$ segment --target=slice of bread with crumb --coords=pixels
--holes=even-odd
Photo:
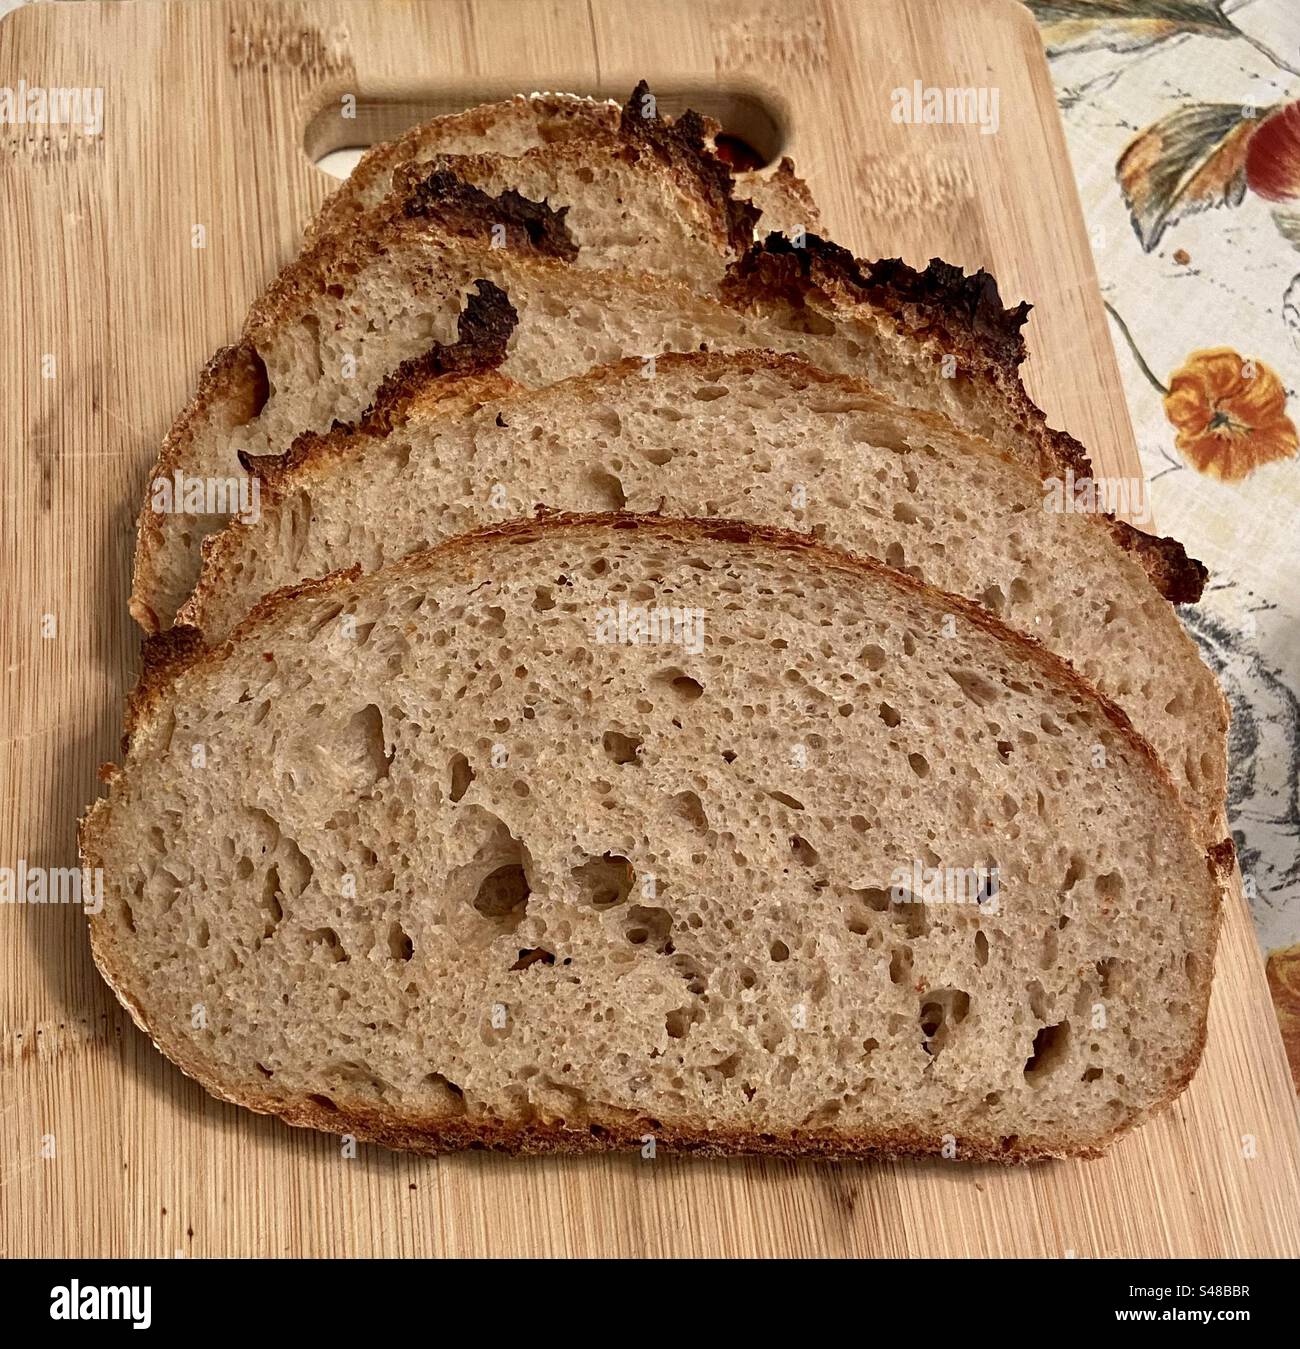
[[[1066,665],[972,604],[792,534],[726,523],[598,515],[521,522],[463,538],[366,576],[341,574],[268,598],[223,645],[206,652],[184,628],[155,641],[129,712],[126,760],[80,830],[85,866],[103,869],[104,910],[90,919],[95,960],[124,1003],[167,1056],[219,1097],[302,1124],[425,1151],[465,1147],[569,1151],[643,1146],[841,1156],[911,1153],[1005,1160],[1094,1153],[1184,1089],[1203,1048],[1225,846],[1206,853],[1158,760],[1121,714]]]
[[[538,150],[557,149],[569,155],[584,145],[620,136],[635,150],[642,139],[628,140],[627,121],[632,116],[631,136],[644,132],[645,124],[657,121],[661,129],[698,142],[702,152],[712,153],[721,128],[716,122],[690,111],[675,119],[663,112],[643,81],[622,108],[615,102],[554,93],[524,95],[433,118],[368,151],[309,226],[308,239],[353,226],[393,190],[397,174],[447,155],[523,156]],[[757,209],[761,231],[787,234],[819,228],[820,215],[807,185],[796,175],[792,161],[784,157],[773,170],[731,172],[731,190],[735,197]]]
[[[663,356],[649,378],[642,362],[625,362],[539,390],[519,389],[495,374],[457,381],[415,380],[393,393],[366,426],[301,439],[287,455],[257,461],[260,512],[208,539],[199,584],[178,619],[221,641],[263,594],[353,565],[372,570],[456,534],[545,508],[567,511],[627,510],[681,516],[720,516],[809,532],[835,547],[877,558],[935,586],[968,597],[1052,648],[1123,708],[1163,758],[1206,839],[1218,839],[1226,769],[1227,708],[1222,693],[1172,609],[1152,588],[1138,560],[1119,546],[1095,516],[1049,512],[1041,477],[941,418],[893,405],[860,381],[824,374],[796,357],[749,353]]]
[[[329,235],[285,269],[254,307],[240,342],[211,362],[195,398],[165,440],[140,516],[131,611],[148,631],[167,628],[198,577],[202,539],[229,520],[227,513],[157,510],[153,490],[159,482],[243,482],[241,456],[283,452],[297,434],[358,419],[386,377],[404,362],[456,341],[462,307],[474,291],[491,296],[495,320],[475,323],[489,334],[480,365],[499,359],[505,375],[538,387],[622,357],[674,351],[766,348],[797,353],[828,370],[863,377],[903,404],[945,413],[1043,474],[1087,473],[1087,458],[1077,443],[1049,428],[1019,382],[1022,309],[1004,310],[992,279],[935,263],[920,274],[895,264],[860,264],[811,235],[805,261],[779,253],[773,239],[738,264],[723,303],[661,278],[571,265],[576,249],[560,215],[508,191],[495,197],[436,171],[398,200],[389,199],[366,229]],[[1156,540],[1109,519],[1106,526],[1141,560],[1163,595],[1180,602],[1196,598],[1205,574],[1173,540]],[[493,247],[503,221],[507,247]],[[517,318],[504,346],[498,337]]]

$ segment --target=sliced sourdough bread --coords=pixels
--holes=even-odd
[[[859,381],[824,374],[796,357],[752,353],[663,356],[648,379],[645,365],[632,360],[539,390],[519,389],[495,374],[456,381],[414,379],[393,390],[368,425],[300,439],[288,455],[256,461],[260,512],[208,539],[199,585],[178,618],[213,642],[222,640],[263,594],[353,565],[369,571],[451,536],[543,508],[719,516],[809,532],[836,547],[881,560],[937,587],[982,603],[1011,625],[1043,641],[1122,707],[1166,763],[1206,839],[1218,839],[1226,768],[1227,709],[1221,692],[1173,610],[1153,589],[1142,567],[1090,515],[1051,513],[1040,476],[941,418],[893,405]]]
[[[488,287],[496,311],[517,316],[501,369],[518,382],[539,386],[623,357],[673,351],[767,348],[798,353],[825,369],[861,376],[901,403],[947,414],[1045,474],[1087,473],[1087,460],[1077,443],[1049,429],[1018,381],[1023,310],[1004,311],[991,278],[935,264],[920,274],[895,264],[878,264],[879,274],[809,235],[809,259],[781,254],[774,239],[739,263],[725,304],[663,279],[569,265],[574,245],[558,214],[509,192],[493,197],[438,171],[381,209],[383,224],[327,236],[284,271],[254,307],[240,343],[218,355],[164,443],[141,514],[131,610],[151,632],[167,627],[198,577],[202,539],[227,521],[229,514],[156,509],[154,487],[174,481],[242,481],[241,455],[282,452],[297,434],[358,419],[389,372],[443,343],[452,344],[464,299],[484,280],[506,292],[509,302]],[[1121,543],[1139,556],[1163,595],[1180,602],[1197,597],[1205,572],[1177,544],[1107,521]],[[504,221],[509,247],[493,248],[493,225]]]
[[[648,130],[657,122],[661,141],[671,133],[683,147],[689,144],[693,155],[710,155],[721,129],[716,122],[689,112],[675,120],[662,112],[643,81],[625,106],[571,95],[548,93],[521,96],[434,118],[367,152],[308,228],[308,239],[353,226],[393,190],[396,176],[411,166],[426,165],[444,155],[523,156],[534,150],[556,148],[570,154],[575,147],[621,135],[632,153],[660,153],[658,146],[648,145]],[[731,173],[731,190],[735,197],[754,206],[760,214],[760,229],[788,234],[819,228],[819,214],[809,188],[795,173],[793,163],[786,157],[772,171]]]
[[[338,575],[267,599],[225,644],[206,652],[184,628],[157,640],[129,711],[126,761],[81,827],[84,864],[103,870],[105,908],[90,920],[95,959],[120,998],[165,1053],[216,1095],[292,1122],[427,1151],[476,1145],[525,1151],[638,1147],[646,1134],[671,1147],[798,1154],[940,1153],[1005,1160],[1094,1152],[1183,1090],[1202,1052],[1226,846],[1206,853],[1159,762],[1117,709],[1044,648],[1012,633],[981,608],[794,535],[735,524],[608,516],[521,522],[464,538],[367,576]]]

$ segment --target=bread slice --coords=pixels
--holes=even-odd
[[[522,522],[467,536],[368,576],[339,575],[271,597],[224,644],[206,653],[184,628],[157,640],[129,713],[126,761],[80,830],[85,865],[103,870],[105,907],[89,921],[96,962],[161,1050],[218,1096],[298,1123],[426,1151],[473,1146],[532,1151],[664,1146],[796,1154],[934,1153],[1004,1160],[1095,1152],[1185,1087],[1202,1051],[1226,845],[1207,856],[1159,762],[1123,716],[1058,659],[973,605],[796,535],[730,523],[601,516]]]
[[[1024,307],[1004,311],[991,278],[934,263],[922,274],[892,263],[868,267],[810,235],[807,256],[783,254],[774,238],[739,263],[724,303],[660,278],[571,266],[575,248],[560,215],[510,192],[493,197],[436,171],[398,200],[390,199],[365,229],[328,235],[286,269],[254,307],[240,342],[210,363],[195,400],[169,432],[151,479],[140,518],[131,611],[150,632],[167,627],[198,577],[202,538],[227,522],[230,514],[156,510],[154,487],[174,480],[242,482],[241,456],[283,452],[296,435],[360,417],[384,379],[402,363],[454,340],[465,299],[485,280],[501,321],[476,323],[494,334],[517,317],[501,369],[518,382],[539,386],[627,356],[673,351],[767,348],[798,353],[827,370],[861,376],[901,403],[947,414],[1045,474],[1088,473],[1086,456],[1076,442],[1048,428],[1017,377]],[[1205,574],[1173,540],[1156,540],[1109,519],[1106,526],[1139,557],[1163,595],[1180,602],[1196,598]],[[505,221],[508,247],[494,249],[492,227]],[[481,364],[502,354],[493,340]]]
[[[539,149],[556,149],[568,154],[588,143],[605,141],[620,134],[629,115],[644,123],[647,112],[683,139],[687,133],[706,151],[713,151],[721,129],[715,121],[690,112],[675,120],[660,111],[644,80],[622,108],[615,102],[554,93],[523,95],[431,119],[368,151],[308,228],[308,239],[353,226],[393,190],[397,174],[411,166],[430,165],[442,156],[479,155],[521,157]],[[788,234],[819,229],[820,217],[814,199],[787,156],[771,171],[732,173],[732,193],[759,211],[762,231]]]
[[[681,516],[719,516],[810,532],[831,545],[887,562],[943,590],[967,596],[1052,648],[1123,708],[1165,761],[1206,839],[1218,839],[1226,768],[1227,703],[1171,607],[1153,590],[1140,564],[1087,515],[1049,513],[1040,476],[941,419],[889,403],[860,381],[824,374],[796,357],[750,353],[663,356],[650,379],[641,361],[622,362],[541,390],[518,389],[495,375],[467,379],[449,406],[446,381],[413,380],[390,396],[368,426],[301,439],[286,456],[258,461],[260,512],[208,539],[200,582],[179,618],[213,642],[222,639],[263,595],[301,580],[356,565],[370,571],[450,536],[544,507],[566,511],[627,510]]]

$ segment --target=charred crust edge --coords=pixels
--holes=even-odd
[[[1188,555],[1182,543],[1172,537],[1150,535],[1121,519],[1109,517],[1107,522],[1118,543],[1140,561],[1159,593],[1170,602],[1177,605],[1196,603],[1201,597],[1210,574],[1204,564]]]
[[[401,213],[408,219],[430,218],[479,233],[489,224],[505,226],[507,241],[522,234],[532,251],[570,263],[578,256],[578,247],[566,226],[567,206],[556,210],[544,202],[534,202],[514,189],[508,189],[495,196],[461,180],[450,168],[438,167],[429,172],[425,165],[418,165],[418,172],[407,174],[402,185]]]
[[[806,234],[801,247],[782,235],[773,233],[754,245],[733,265],[723,283],[723,292],[734,301],[743,301],[752,294],[775,295],[799,304],[807,290],[836,286],[847,290],[852,297],[907,321],[956,338],[975,339],[1000,364],[1014,369],[1022,363],[1026,354],[1022,328],[1032,307],[1025,301],[1010,309],[1003,305],[995,279],[983,269],[969,275],[959,267],[934,257],[920,273],[896,257],[867,263],[856,258],[849,250],[816,234]]]
[[[460,379],[496,370],[506,358],[509,340],[518,322],[518,314],[504,290],[486,278],[478,278],[457,321],[458,337],[455,343],[433,345],[427,352],[404,361],[386,376],[377,390],[372,402],[356,425],[337,422],[329,432],[304,432],[295,437],[288,450],[280,454],[256,456],[240,451],[239,461],[244,470],[271,487],[289,471],[312,456],[320,446],[357,434],[383,438],[404,421],[408,405],[438,379]]]
[[[688,174],[696,183],[701,195],[723,224],[730,246],[740,254],[753,243],[755,227],[762,213],[751,202],[735,197],[732,171],[709,147],[707,139],[711,127],[695,110],[687,110],[671,121],[654,113],[647,116],[648,99],[653,99],[647,81],[641,79],[622,109],[619,129],[630,145],[640,152],[652,155],[670,168]]]

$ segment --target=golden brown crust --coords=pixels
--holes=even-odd
[[[200,633],[191,628],[175,626],[163,633],[146,636],[141,649],[141,671],[136,684],[127,695],[122,742],[123,753],[128,752],[132,728],[143,723],[160,697],[173,686],[177,676],[192,665],[205,647]]]

